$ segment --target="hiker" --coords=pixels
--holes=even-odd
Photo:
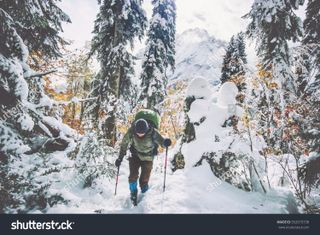
[[[137,182],[139,178],[139,184],[142,193],[146,193],[149,187],[148,184],[153,165],[153,159],[157,154],[157,150],[158,146],[165,148],[169,147],[171,144],[171,140],[163,138],[157,129],[160,125],[152,121],[155,119],[147,118],[155,114],[148,110],[145,118],[142,114],[141,118],[136,119],[123,138],[120,148],[119,156],[115,163],[115,165],[119,168],[123,159],[126,154],[128,147],[130,146],[131,157],[129,159],[129,168],[130,172],[129,177],[129,186],[131,195],[131,199],[134,205],[138,204],[137,203]],[[140,179],[139,176],[139,169],[141,166],[141,170]],[[146,113],[146,111],[142,111],[142,113]],[[139,118],[139,115],[135,116]]]

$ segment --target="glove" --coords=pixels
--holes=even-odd
[[[164,147],[168,147],[171,146],[172,142],[170,139],[165,139],[163,143]]]
[[[116,158],[115,165],[116,167],[120,167],[122,160],[123,159],[119,158],[117,160]]]

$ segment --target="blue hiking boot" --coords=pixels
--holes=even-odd
[[[131,182],[133,183],[129,183],[130,193],[130,198],[134,206],[137,206],[137,192],[138,194],[137,186],[137,182]]]
[[[149,185],[147,184],[142,186],[141,187],[141,193],[146,193],[148,191],[149,187]]]

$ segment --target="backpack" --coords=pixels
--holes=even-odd
[[[159,130],[160,128],[160,117],[158,113],[152,110],[148,109],[142,109],[136,114],[134,122],[135,121],[137,121],[139,119],[143,119],[147,121],[153,127]]]
[[[134,122],[135,121],[139,120],[137,119],[142,119],[146,120],[151,127],[156,129],[160,129],[160,123],[161,119],[159,114],[156,112],[152,110],[148,109],[141,109],[135,116]],[[158,153],[158,146],[153,139],[154,147],[153,154],[155,157]]]

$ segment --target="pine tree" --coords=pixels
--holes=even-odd
[[[237,38],[238,46],[239,56],[244,64],[247,64],[248,63],[247,59],[246,48],[245,40],[245,36],[243,32],[241,32],[237,34]]]
[[[315,91],[320,87],[320,30],[320,15],[319,13],[320,9],[320,5],[319,1],[313,0],[309,0],[308,3],[306,10],[306,18],[304,22],[304,27],[305,33],[303,41],[303,44],[308,48],[313,59],[311,63],[313,63],[317,65],[312,68],[309,68],[315,70],[315,78],[312,85],[311,83],[309,88]]]
[[[119,103],[131,97],[132,89],[131,76],[134,74],[133,67],[134,58],[128,49],[128,45],[132,47],[136,37],[142,39],[146,26],[146,19],[145,12],[141,9],[142,0],[131,0],[127,1],[121,0],[117,1],[111,0],[98,1],[102,5],[95,21],[94,32],[95,36],[92,40],[92,44],[91,55],[96,54],[101,65],[101,69],[99,73],[92,83],[92,91],[90,96],[98,98],[87,108],[87,112],[93,117],[93,124],[96,129],[100,130],[100,134],[106,138],[108,145],[113,146],[116,140],[116,118],[117,113],[121,112]]]
[[[59,34],[62,30],[62,23],[66,22],[70,23],[71,21],[67,14],[66,14],[56,5],[60,0],[51,0],[43,1],[31,0],[21,1],[1,0],[0,7],[6,12],[15,20],[16,24],[15,28],[17,32],[23,40],[31,53],[30,54],[35,61],[37,57],[32,55],[37,55],[44,59],[53,58],[57,58],[61,56],[61,47],[68,44]]]
[[[247,56],[245,50],[244,33],[240,33],[235,36],[232,36],[232,37],[227,48],[226,55],[224,56],[222,68],[221,73],[222,71],[221,79],[220,79],[222,84],[228,81],[234,81],[236,84],[240,92],[244,90],[245,86],[244,77],[246,73],[245,68],[246,63],[247,65]]]
[[[228,45],[226,53],[223,59],[223,63],[221,72],[222,72],[221,78],[220,79],[222,84],[229,80],[231,76],[231,74],[230,67],[228,66],[231,60],[232,53],[235,51],[235,42],[234,37],[233,35]]]
[[[320,156],[319,138],[319,134],[317,130],[320,124],[320,120],[318,115],[320,101],[319,97],[320,79],[320,29],[319,25],[320,21],[320,14],[319,16],[320,4],[318,1],[309,0],[306,10],[306,18],[303,25],[304,27],[304,36],[301,45],[295,48],[294,57],[293,61],[295,70],[297,92],[297,97],[295,101],[296,109],[296,115],[293,115],[293,120],[299,131],[298,132],[299,139],[303,142],[305,146],[301,146],[301,144],[296,144],[297,148],[296,151],[300,151],[302,150],[313,156]]]
[[[44,5],[30,1],[25,1],[20,5],[10,5],[12,1],[0,1],[0,91],[1,95],[0,110],[0,159],[1,163],[0,172],[1,198],[0,209],[1,213],[8,212],[25,212],[36,209],[44,210],[49,205],[57,202],[59,196],[50,194],[47,189],[52,182],[48,179],[41,181],[37,174],[46,168],[46,157],[49,152],[65,150],[72,141],[73,135],[60,121],[52,117],[47,116],[44,110],[49,108],[48,104],[40,102],[45,95],[42,86],[41,75],[30,69],[28,63],[29,51],[34,50],[33,43],[40,42],[46,32],[42,32],[38,27],[28,27],[28,32],[34,36],[32,43],[24,38],[22,29],[26,30],[22,22],[31,22],[29,16],[38,14],[44,17],[43,24],[50,22],[44,20],[53,17],[54,12],[49,16],[44,15]],[[54,45],[50,44],[50,52],[55,51]],[[46,41],[50,41],[50,29]],[[31,95],[32,91],[37,91],[38,95]],[[5,2],[10,6],[7,13]],[[62,23],[56,17],[56,24]],[[33,89],[29,84],[37,84]],[[48,58],[54,55],[48,53]],[[41,48],[45,47],[43,42]],[[53,0],[48,3],[53,4]]]
[[[309,0],[306,10],[306,18],[304,22],[304,37],[301,46],[297,47],[296,50],[295,66],[299,92],[299,97],[295,103],[298,105],[296,114],[293,119],[298,127],[299,127],[296,139],[301,140],[299,144],[296,144],[296,151],[302,151],[310,157],[306,163],[301,167],[299,176],[305,184],[309,192],[313,189],[319,187],[319,179],[320,171],[319,167],[320,151],[320,119],[319,115],[320,109],[320,45],[320,17],[319,13],[320,7],[320,1]],[[301,147],[301,141],[305,145]]]
[[[176,18],[176,6],[174,0],[152,0],[153,8],[153,13],[150,28],[148,32],[147,46],[145,54],[145,59],[142,67],[143,71],[141,76],[142,84],[141,82],[142,91],[139,99],[146,108],[159,110],[159,106],[164,99],[168,82],[167,71],[169,66],[173,72],[175,65],[175,38],[176,28],[175,24]]]
[[[305,43],[314,43],[319,44],[320,34],[320,17],[319,13],[320,7],[320,2],[316,0],[309,0],[308,3],[306,10],[306,18],[304,22],[304,26],[305,34],[303,41]]]
[[[282,140],[285,123],[285,114],[286,104],[292,100],[296,92],[293,80],[293,75],[290,69],[291,65],[291,60],[288,45],[288,40],[297,41],[302,34],[301,19],[295,15],[293,10],[298,8],[305,1],[297,0],[288,1],[284,0],[278,0],[272,2],[260,0],[254,0],[251,11],[244,17],[251,20],[247,30],[247,35],[256,41],[257,47],[257,53],[262,62],[262,69],[271,72],[272,78],[269,84],[271,89],[270,98],[270,106],[272,121],[272,125],[270,132],[274,140],[274,146],[276,149],[279,144],[283,152],[288,152],[288,147]]]
[[[279,78],[277,82],[280,89],[279,100],[282,110],[285,106],[285,97],[287,100],[290,92],[293,92],[294,87],[292,84],[292,75],[290,71],[290,58],[289,54],[288,41],[291,40],[294,42],[298,41],[302,34],[302,27],[300,18],[292,11],[298,9],[299,5],[303,4],[304,0],[294,0],[290,1],[284,0],[279,0],[271,2],[260,0],[255,0],[250,11],[247,15],[243,16],[251,21],[247,29],[247,35],[256,41],[258,55],[262,61],[263,69],[267,69],[272,68],[273,76]]]

